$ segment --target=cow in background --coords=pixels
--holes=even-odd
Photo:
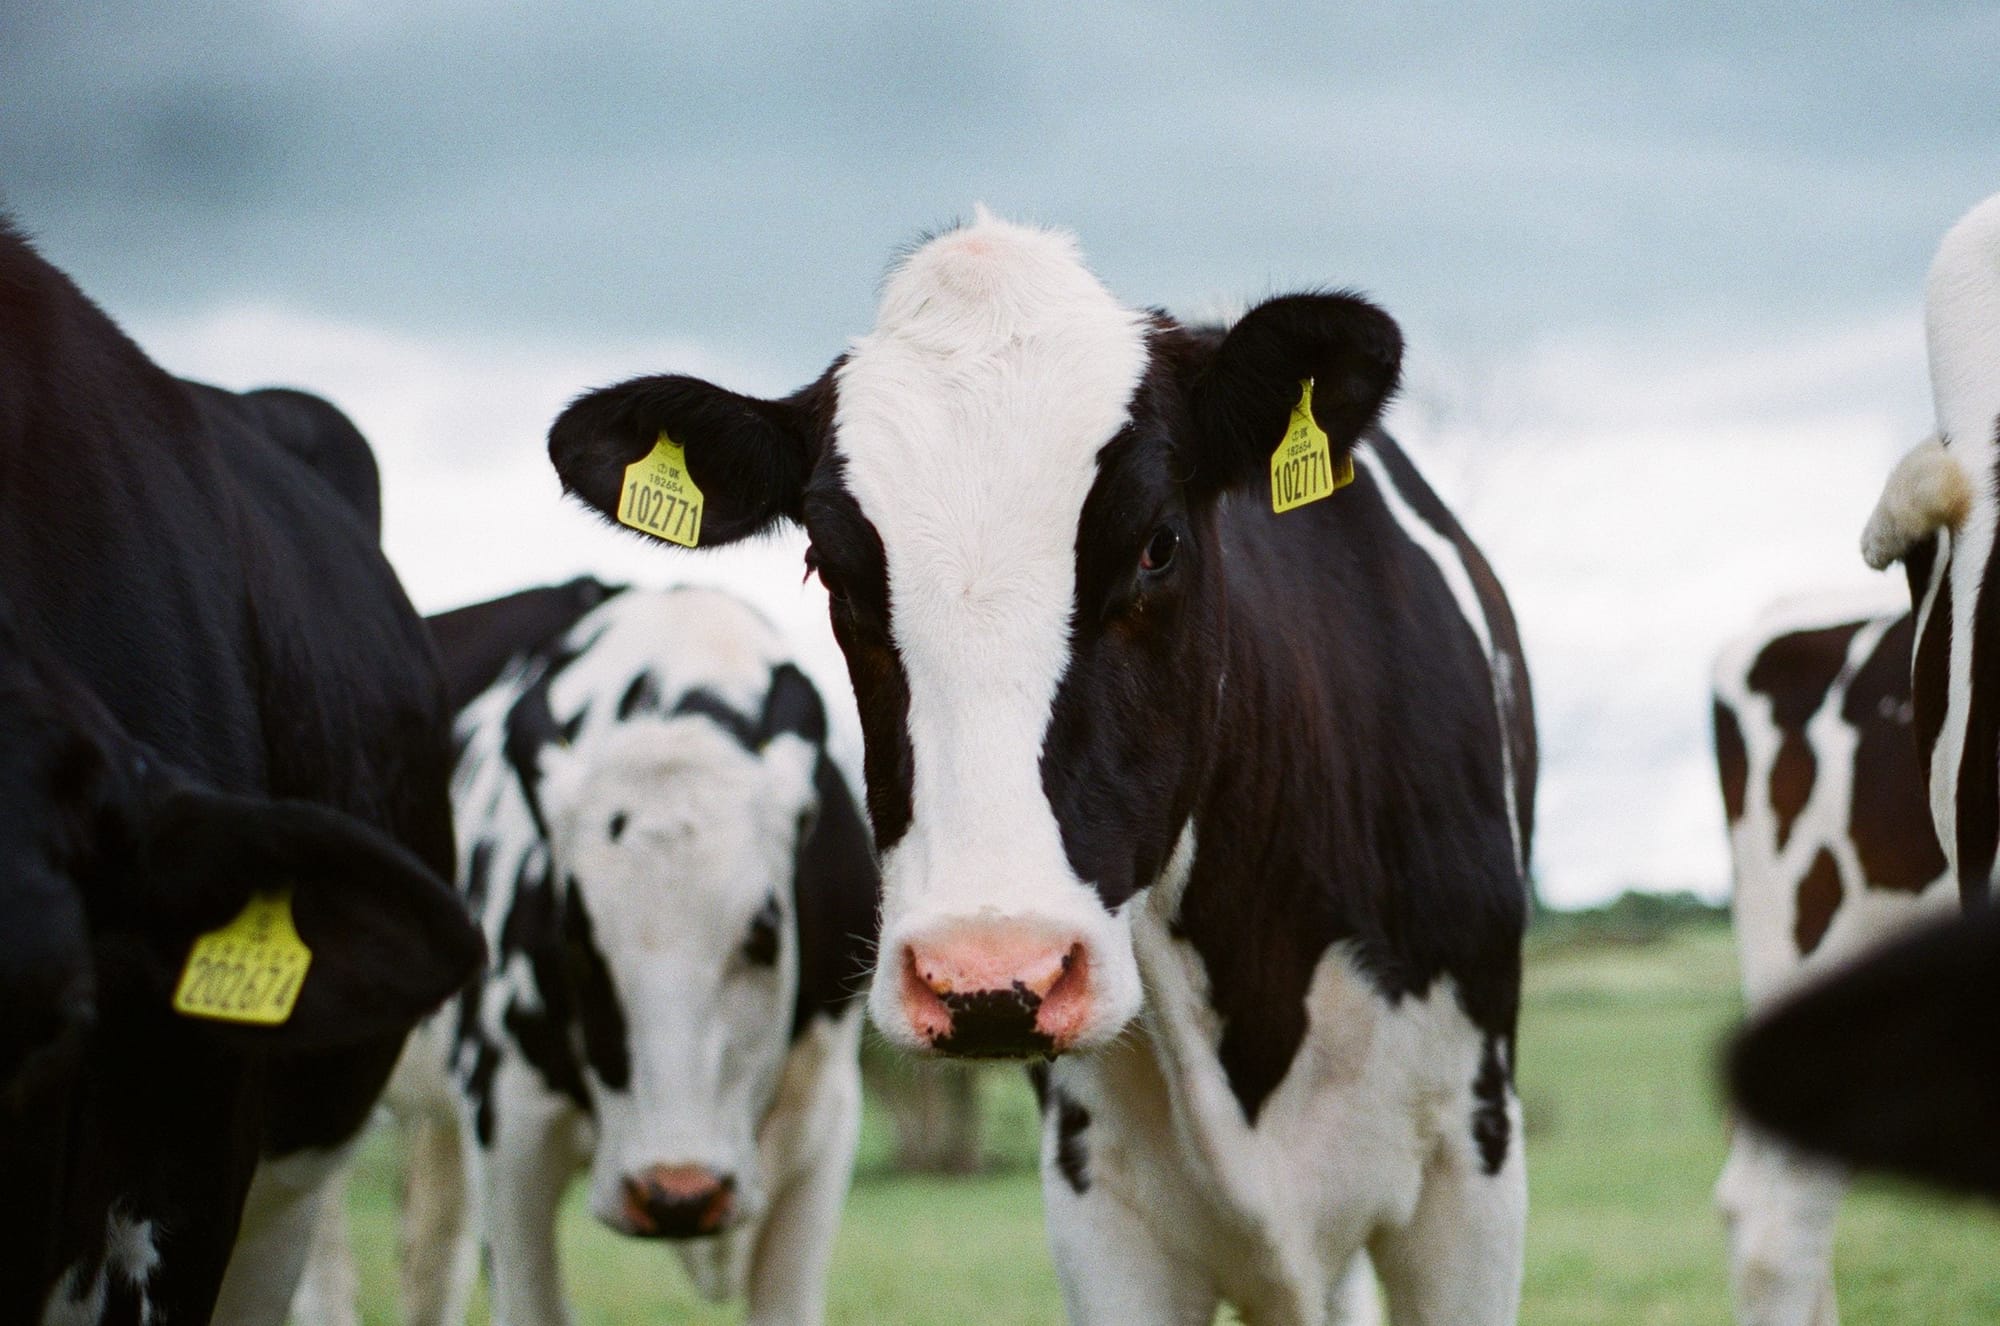
[[[1270,299],[1224,330],[1122,306],[1084,266],[1070,237],[980,216],[911,251],[887,277],[876,325],[815,382],[786,399],[753,399],[689,377],[645,378],[581,396],[553,423],[550,454],[568,490],[606,516],[683,545],[723,545],[789,520],[804,525],[860,707],[870,817],[883,864],[884,912],[870,1013],[892,1042],[924,1053],[1042,1059],[1049,1065],[1042,1170],[1053,1253],[1070,1315],[1078,1322],[1208,1322],[1222,1299],[1260,1323],[1349,1321],[1374,1260],[1396,1322],[1513,1322],[1518,1310],[1526,1188],[1513,1064],[1536,756],[1525,665],[1505,597],[1482,555],[1374,419],[1397,383],[1402,337],[1390,317],[1356,296],[1311,293]]]
[[[1912,614],[1857,615],[1850,605],[1796,601],[1773,606],[1747,634],[1723,650],[1714,673],[1714,734],[1734,871],[1734,922],[1746,1000],[1752,1011],[1955,904],[1957,894],[1929,822],[1911,727],[1909,665],[1914,633]],[[1847,1185],[1844,1169],[1805,1156],[1750,1122],[1738,1121],[1715,1196],[1729,1223],[1732,1284],[1738,1320],[1746,1326],[1832,1326],[1836,1319],[1832,1258],[1836,1216]]]
[[[449,718],[431,645],[378,546],[376,472],[366,442],[333,406],[297,391],[232,394],[169,377],[4,221],[0,223],[0,799],[0,1192],[0,1322],[200,1324],[210,1321],[274,1326],[282,1319],[325,1180],[369,1112],[410,1027],[478,967],[481,939],[450,889]]]
[[[496,1321],[550,1323],[568,1321],[554,1235],[560,1199],[572,1175],[587,1163],[591,1213],[620,1234],[672,1241],[700,1292],[715,1299],[747,1296],[751,1323],[816,1324],[859,1129],[861,994],[873,948],[878,875],[860,813],[827,749],[827,714],[818,693],[772,626],[741,601],[715,590],[624,590],[584,578],[430,618],[453,689],[470,697],[458,717],[455,784],[463,896],[485,928],[492,962],[458,1002],[414,1036],[387,1096],[411,1137],[403,1245],[405,1318],[413,1326],[462,1322],[473,1263],[466,1195],[480,1215]]]

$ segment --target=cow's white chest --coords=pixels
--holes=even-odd
[[[1155,913],[1135,918],[1135,938],[1147,988],[1140,1032],[1099,1053],[1055,1065],[1053,1086],[1091,1112],[1085,1137],[1091,1198],[1122,1203],[1177,1257],[1200,1264],[1226,1299],[1274,1319],[1319,1320],[1342,1272],[1376,1229],[1408,1224],[1422,1190],[1425,1171],[1449,1136],[1469,1131],[1482,1036],[1460,1009],[1449,980],[1441,979],[1425,997],[1390,1005],[1356,968],[1345,944],[1323,955],[1308,990],[1308,1035],[1253,1126],[1246,1121],[1216,1053],[1222,1027],[1207,999],[1207,976],[1192,945],[1170,938]]]

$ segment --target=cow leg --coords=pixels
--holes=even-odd
[[[1421,1193],[1409,1224],[1379,1232],[1369,1249],[1386,1291],[1393,1326],[1445,1326],[1470,1322],[1508,1326],[1517,1321],[1522,1280],[1527,1192],[1518,1101],[1509,1097],[1510,1135],[1514,1140],[1498,1173],[1487,1175],[1467,1129],[1444,1140],[1426,1170]]]
[[[1117,1326],[1140,1322],[1169,1326],[1209,1326],[1220,1297],[1207,1275],[1188,1258],[1164,1248],[1136,1212],[1101,1183],[1078,1192],[1053,1161],[1054,1124],[1045,1129],[1041,1170],[1048,1238],[1068,1317],[1073,1326]]]
[[[409,1119],[404,1126],[405,1175],[400,1230],[400,1288],[405,1326],[460,1326],[464,1322],[477,1265],[477,1248],[467,1216],[471,1195],[462,1148],[462,1134],[454,1117],[426,1111]]]
[[[1382,1319],[1380,1297],[1371,1263],[1366,1253],[1357,1253],[1334,1288],[1328,1307],[1328,1326],[1380,1326]]]
[[[493,1326],[568,1326],[556,1238],[556,1222],[562,1195],[581,1160],[575,1145],[575,1106],[528,1080],[533,1071],[517,1060],[504,1060],[495,1078],[490,1101],[495,1119],[491,1149],[478,1154],[478,1188],[484,1223]]]
[[[757,1236],[750,1269],[748,1326],[819,1326],[824,1314],[827,1275],[841,1211],[848,1189],[861,1115],[860,1075],[850,1056],[849,1062],[824,1065],[814,1111],[800,1120],[812,1133],[793,1142],[810,1155],[807,1164],[777,1194]]]
[[[1729,1158],[1717,1185],[1716,1200],[1728,1223],[1732,1287],[1737,1319],[1744,1326],[1838,1326],[1832,1264],[1835,1223],[1848,1181],[1839,1167],[1809,1161],[1755,1127],[1739,1122],[1734,1130]]]
[[[242,1223],[211,1321],[214,1326],[277,1326],[285,1321],[321,1214],[324,1195],[341,1190],[332,1180],[344,1168],[351,1153],[351,1144],[323,1149],[312,1149],[259,1161],[244,1204]]]
[[[347,1175],[338,1173],[327,1185],[304,1270],[293,1297],[290,1319],[294,1326],[359,1326],[358,1281],[350,1239],[350,1224],[346,1201]]]

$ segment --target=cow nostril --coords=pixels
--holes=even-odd
[[[667,1166],[661,1165],[622,1179],[623,1213],[628,1231],[639,1236],[681,1239],[715,1235],[729,1224],[735,1213],[735,1180],[733,1175],[719,1174],[704,1167],[687,1165]]]

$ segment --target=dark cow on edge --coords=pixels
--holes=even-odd
[[[1911,614],[1858,615],[1850,603],[1798,601],[1776,605],[1719,657],[1714,680],[1715,743],[1734,868],[1734,922],[1747,1004],[1758,1010],[1802,983],[1843,965],[1928,916],[1956,907],[1957,892],[1931,829],[1911,726],[1909,661],[1915,634]],[[1830,1326],[1837,1320],[1832,1269],[1834,1226],[1847,1183],[1844,1170],[1800,1154],[1754,1125],[1739,1121],[1715,1196],[1729,1222],[1733,1289],[1738,1319],[1747,1326]]]
[[[1989,609],[1984,595],[2000,577],[2000,492],[2000,216],[2000,193],[1963,216],[1941,241],[1926,279],[1926,326],[1936,419],[1936,432],[1901,461],[1889,478],[1862,537],[1863,558],[1879,570],[1900,559],[1904,563],[1919,631],[1912,666],[1916,728],[1934,825],[1966,902],[1991,898],[2000,879],[2000,615]]]
[[[0,223],[0,841],[0,1321],[12,1323],[279,1323],[326,1176],[367,1115],[410,1027],[478,967],[481,940],[450,888],[449,715],[430,644],[377,545],[375,471],[366,443],[331,405],[297,392],[225,393],[166,375],[15,231]],[[284,905],[310,957],[302,982],[279,987],[217,963],[192,969],[197,938]],[[177,1014],[176,998],[234,1015],[257,990],[270,1026]]]
[[[414,1326],[460,1323],[473,1260],[465,1220],[467,1182],[476,1193],[496,1321],[552,1324],[568,1320],[554,1237],[558,1204],[571,1176],[587,1162],[591,1213],[619,1234],[672,1240],[698,1289],[713,1299],[747,1296],[751,1323],[816,1324],[860,1122],[859,1038],[879,893],[873,854],[858,807],[826,749],[827,716],[819,695],[775,630],[743,602],[713,589],[621,590],[580,579],[431,618],[453,688],[481,686],[459,713],[455,788],[463,894],[485,928],[491,959],[485,975],[413,1038],[388,1095],[417,1145],[404,1233],[405,1318]]]
[[[1730,1087],[1740,1109],[1768,1129],[1817,1154],[1864,1168],[1888,1171],[1946,1188],[2000,1200],[2000,1013],[2000,909],[1983,906],[1963,915],[1932,923],[1873,952],[1852,966],[1778,1001],[1739,1035],[1729,1058]]]
[[[883,864],[882,932],[870,1016],[901,1047],[956,1055],[1049,1058],[1042,1169],[1054,1258],[1071,1318],[1088,1323],[1207,1322],[1222,1299],[1263,1324],[1343,1321],[1369,1295],[1372,1259],[1396,1322],[1513,1322],[1522,1272],[1525,1173],[1513,1065],[1536,755],[1525,667],[1510,612],[1488,564],[1374,419],[1397,383],[1402,339],[1392,319],[1356,296],[1311,293],[1269,299],[1223,330],[1123,306],[1083,266],[1072,238],[981,214],[906,255],[886,280],[877,323],[817,381],[786,399],[754,399],[687,377],[644,378],[579,397],[552,426],[549,451],[568,490],[602,513],[659,514],[632,495],[658,481],[702,513],[668,528],[707,547],[792,521],[805,526],[860,707],[869,813]]]

